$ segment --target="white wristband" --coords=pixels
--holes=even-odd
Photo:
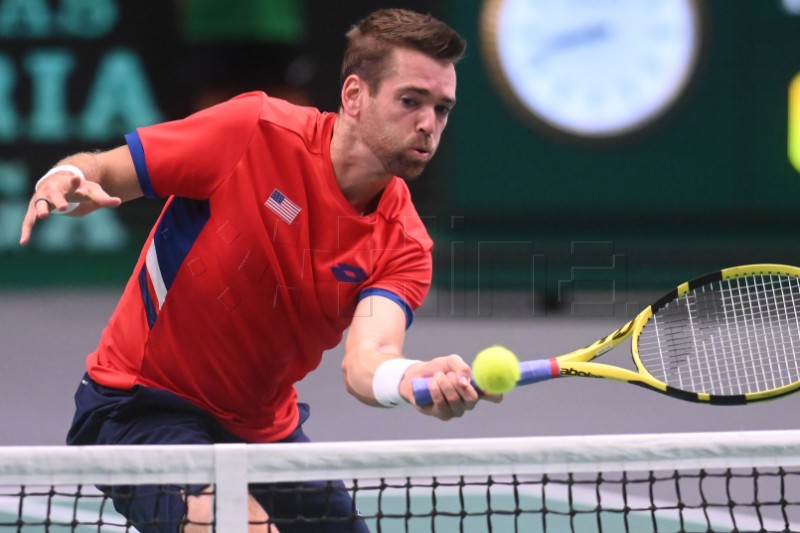
[[[53,174],[64,171],[69,172],[77,176],[82,180],[86,180],[85,176],[82,170],[76,166],[67,164],[68,165],[59,165],[52,168],[39,179],[36,184],[34,190],[37,191],[41,183],[47,178]],[[51,211],[56,214],[68,214],[75,210],[78,206],[80,202],[68,202],[68,206],[66,210],[62,211]]]
[[[399,385],[405,373],[409,367],[421,361],[402,358],[394,358],[383,362],[379,365],[374,374],[372,386],[375,399],[382,405],[386,407],[396,407],[406,402],[399,392]]]

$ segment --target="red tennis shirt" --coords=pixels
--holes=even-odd
[[[130,279],[95,351],[87,357],[90,377],[104,386],[125,389],[141,385],[169,390],[209,411],[227,430],[251,442],[270,442],[289,436],[298,422],[294,384],[319,365],[323,352],[339,344],[361,298],[375,294],[392,299],[405,310],[408,326],[430,287],[432,243],[410,199],[405,181],[395,177],[385,189],[375,212],[360,217],[339,190],[330,157],[330,141],[337,116],[251,92],[180,120],[141,128],[126,136],[141,187],[147,197],[170,197],[144,247]]]

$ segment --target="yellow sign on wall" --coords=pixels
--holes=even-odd
[[[788,125],[788,154],[790,162],[797,171],[800,172],[800,72],[793,78],[789,88]]]

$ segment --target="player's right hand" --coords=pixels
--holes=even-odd
[[[400,385],[401,395],[413,404],[414,398],[412,383],[414,378],[424,377],[429,379],[428,383],[432,401],[431,405],[423,407],[417,406],[418,410],[425,414],[446,420],[463,416],[467,411],[472,410],[480,399],[498,402],[502,400],[502,395],[486,395],[480,396],[471,383],[471,369],[461,356],[452,354],[414,365],[408,368]]]

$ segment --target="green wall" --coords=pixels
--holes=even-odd
[[[665,288],[709,270],[747,262],[782,262],[800,264],[796,241],[800,176],[787,157],[788,86],[800,69],[800,16],[785,12],[777,0],[699,0],[705,16],[704,47],[696,74],[677,105],[654,126],[637,135],[611,142],[589,143],[552,135],[517,116],[495,88],[480,47],[481,0],[436,2],[433,12],[455,26],[469,41],[469,54],[459,66],[458,104],[444,138],[442,155],[412,191],[436,243],[436,286],[460,294],[476,290],[484,294],[503,289],[527,290],[534,305],[577,301],[582,293],[590,308],[595,294],[614,294],[600,303],[604,308],[624,306],[627,289]],[[121,142],[121,133],[152,121],[182,116],[178,23],[170,3],[142,3],[117,0],[59,2],[0,0],[0,97],[0,214],[0,289],[69,285],[123,284],[160,205],[138,201],[108,214],[95,214],[84,220],[52,220],[38,229],[32,246],[23,250],[15,243],[32,183],[56,160],[74,151],[113,146]],[[314,87],[334,87],[342,37],[354,14],[330,28],[318,5],[311,20],[312,45],[323,60]],[[76,19],[97,30],[84,36],[73,32]],[[135,84],[114,85],[125,71]],[[144,40],[139,29],[145,25],[152,30]],[[362,1],[364,13],[377,5]],[[464,305],[458,303],[449,312],[458,314]],[[9,12],[18,20],[7,25]]]
[[[465,287],[488,283],[477,274],[477,265],[495,263],[493,284],[497,287],[536,288],[530,277],[538,273],[551,292],[594,269],[606,268],[606,289],[616,279],[629,287],[667,287],[708,270],[749,262],[800,262],[796,239],[800,210],[800,174],[790,164],[787,153],[788,87],[792,78],[800,72],[800,16],[787,13],[776,0],[710,0],[698,2],[705,19],[703,49],[697,71],[682,98],[659,122],[639,134],[607,142],[584,142],[552,135],[521,117],[501,98],[481,50],[480,21],[482,2],[452,1],[452,22],[470,42],[470,54],[459,66],[458,104],[446,133],[448,152],[436,226],[444,242],[464,241]],[[444,279],[457,262],[440,249]],[[493,243],[496,259],[481,258],[481,243]],[[449,216],[463,216],[454,232]],[[538,258],[542,271],[525,266]]]

